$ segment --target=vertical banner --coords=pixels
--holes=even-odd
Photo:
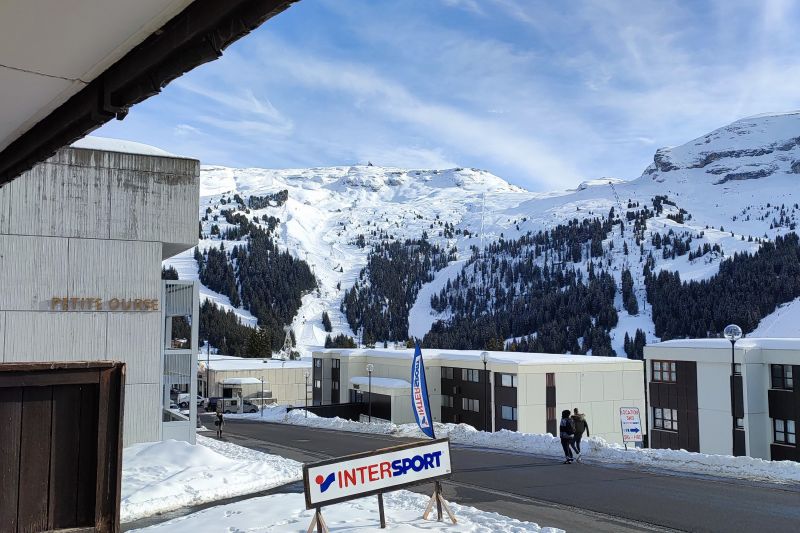
[[[411,400],[415,418],[418,425],[423,432],[428,436],[433,439],[435,438],[427,388],[423,360],[419,343],[417,343],[411,369]]]

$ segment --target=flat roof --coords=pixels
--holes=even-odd
[[[606,357],[566,354],[553,354],[521,352],[487,351],[489,363],[527,365],[558,364],[620,364],[633,361],[624,357]],[[316,353],[336,353],[343,357],[357,357],[411,359],[414,354],[414,349],[335,349],[331,348],[312,352]],[[465,361],[475,363],[481,363],[481,355],[484,350],[463,350],[423,349],[422,353],[424,361]]]
[[[175,158],[186,159],[195,159],[176,155],[156,147],[142,143],[132,141],[110,138],[94,136],[87,136],[69,145],[71,148],[97,150],[102,151],[140,155]]]
[[[211,355],[208,363],[212,371],[234,371],[257,370],[278,369],[285,368],[289,369],[294,368],[311,368],[311,361],[307,360],[288,360],[274,359],[248,358],[220,355]],[[202,353],[198,353],[198,363],[206,364],[206,355]]]
[[[372,377],[371,382],[372,386],[381,388],[392,389],[411,389],[411,384],[407,380],[378,377]],[[370,380],[369,376],[352,376],[349,381],[353,384],[356,384],[360,386],[367,386],[370,384]]]
[[[777,350],[800,350],[800,338],[751,338],[745,337],[735,343],[736,349],[753,349],[755,348]],[[731,342],[723,338],[712,338],[710,339],[676,339],[653,344],[645,347],[662,348],[682,348],[705,349],[721,349],[730,350]]]

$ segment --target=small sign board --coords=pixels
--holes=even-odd
[[[309,509],[393,490],[423,482],[433,481],[451,475],[449,438],[433,440],[429,440],[307,464],[303,465],[303,476],[306,505]]]
[[[620,418],[623,443],[634,442],[643,442],[643,437],[641,423],[640,412],[639,407],[620,407]]]

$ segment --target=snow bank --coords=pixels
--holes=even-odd
[[[305,532],[311,521],[313,512],[305,510],[305,503],[302,494],[278,494],[211,508],[137,531],[180,533],[196,533],[201,531],[278,533]],[[446,522],[425,521],[421,517],[428,500],[427,496],[405,491],[398,491],[385,494],[384,499],[388,531],[397,533],[440,532],[490,533],[495,532],[513,533],[532,532],[555,533],[563,530],[551,528],[543,528],[532,522],[525,522],[470,507],[452,503],[452,509],[458,521],[457,526]],[[379,523],[377,497],[368,497],[352,501],[325,507],[323,511],[323,516],[331,531],[377,531]]]
[[[677,450],[631,448],[627,450],[621,445],[610,443],[599,437],[591,437],[582,441],[584,456],[590,461],[622,464],[680,472],[782,483],[800,483],[800,463],[789,461],[769,461],[755,458],[714,455]],[[454,444],[466,445],[555,457],[561,457],[563,453],[559,439],[547,434],[531,434],[502,430],[495,432],[483,432],[465,424],[445,424],[435,423],[435,432],[438,437],[449,437]],[[265,409],[265,418],[259,419],[257,414],[236,415],[244,419],[303,425],[320,428],[415,438],[426,438],[415,424],[371,424],[334,418],[322,418],[309,413],[306,419],[303,410],[294,410],[287,413],[285,407],[275,406]]]
[[[197,435],[197,445],[175,440],[134,445],[125,449],[123,455],[121,514],[122,522],[128,522],[179,508],[269,489],[301,478],[301,464],[295,461]]]

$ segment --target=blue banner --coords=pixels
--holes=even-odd
[[[412,406],[417,424],[424,433],[431,438],[435,438],[434,433],[433,420],[432,420],[423,361],[420,347],[417,342],[411,369],[411,384]]]

